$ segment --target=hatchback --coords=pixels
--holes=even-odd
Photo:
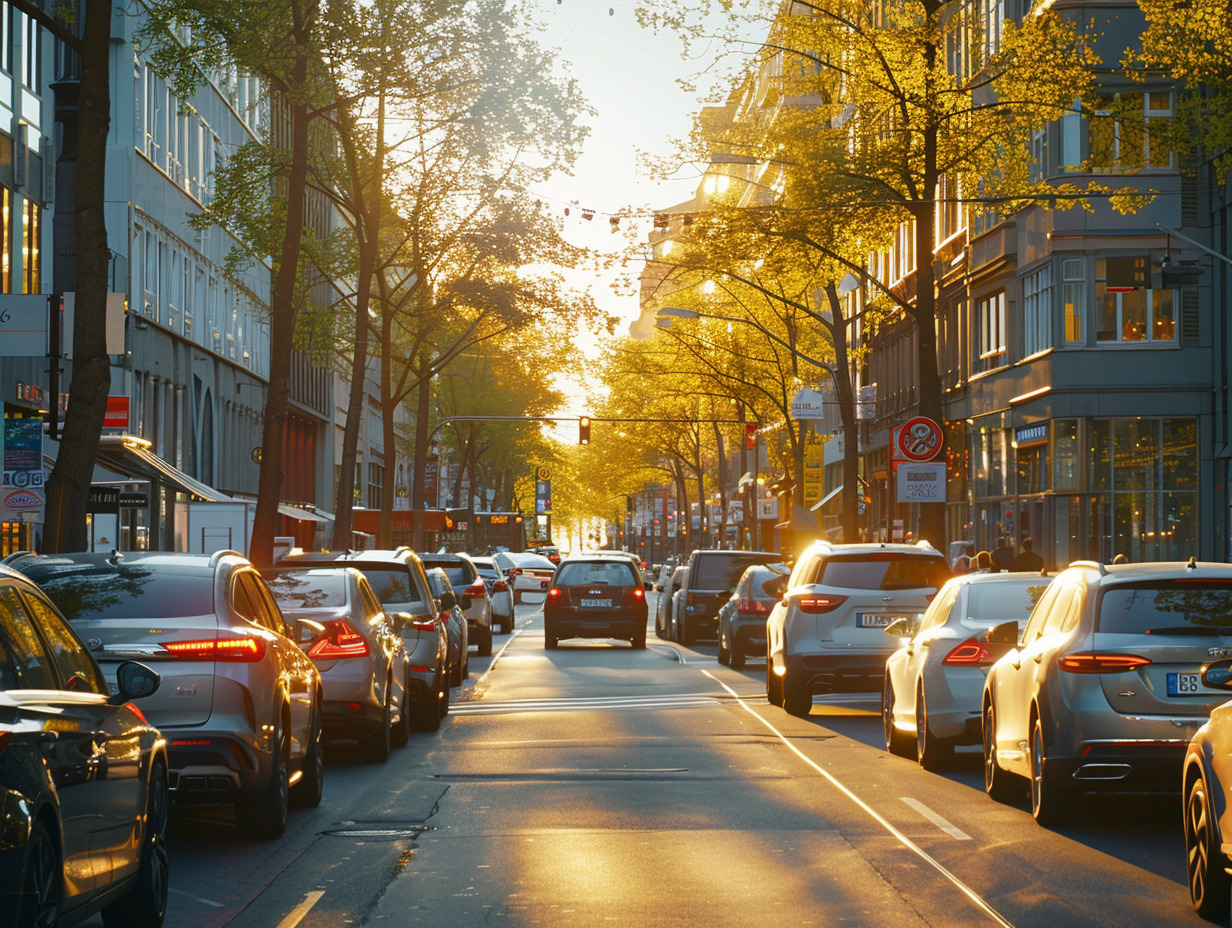
[[[513,601],[515,605],[520,604],[527,593],[546,593],[557,564],[545,557],[531,552],[498,552],[492,556],[496,562],[513,582]]]
[[[1202,682],[1202,667],[1213,658],[1232,654],[1232,565],[1173,562],[1117,565],[1077,562],[1055,577],[1019,635],[1017,622],[998,626],[986,633],[989,641],[1004,641],[1012,647],[991,668],[984,686],[982,707],[985,786],[990,795],[1000,800],[1018,791],[1022,776],[1029,786],[1032,812],[1039,824],[1050,825],[1066,820],[1074,797],[1081,792],[1176,792],[1189,740],[1225,696]]]
[[[40,590],[20,575],[0,567],[0,817],[0,923],[23,928],[81,921],[101,910],[107,926],[155,928],[163,923],[168,890],[168,764],[165,742],[131,701],[149,699],[160,686],[159,674],[137,662],[118,662],[109,681],[83,642]]]
[[[782,555],[776,552],[725,550],[693,550],[687,564],[688,572],[684,586],[684,609],[676,615],[675,640],[683,644],[690,644],[703,634],[717,636],[719,608],[728,600],[746,569],[755,564],[777,563],[782,561]]]
[[[321,673],[324,699],[322,711],[326,740],[356,740],[372,761],[383,762],[390,756],[391,746],[405,746],[409,736],[409,658],[404,643],[392,625],[363,574],[352,567],[289,570],[273,573],[268,582],[286,620],[296,623],[300,643]]]
[[[149,663],[163,679],[157,692],[134,702],[149,721],[167,740],[171,796],[178,802],[234,802],[238,830],[247,837],[277,838],[285,831],[289,801],[312,807],[320,803],[323,780],[323,691],[320,673],[298,644],[260,573],[239,553],[223,550],[212,555],[141,552],[94,554],[23,555],[9,558],[11,565],[38,584],[87,644],[112,683],[121,662],[136,659]]]
[[[512,632],[514,621],[514,607],[510,580],[505,575],[502,569],[492,557],[472,557],[473,562],[488,589],[489,596],[492,606],[492,616],[494,624],[503,635]]]
[[[594,638],[618,638],[629,640],[634,648],[645,648],[648,611],[641,573],[625,558],[580,556],[563,558],[550,584],[544,604],[545,648],[555,649],[559,640],[573,637]]]
[[[469,628],[469,640],[474,643],[480,656],[490,656],[492,649],[493,610],[486,584],[468,555],[460,553],[421,554],[421,560],[425,568],[441,568],[447,574],[456,596],[459,607],[466,617]]]
[[[809,546],[796,562],[781,601],[774,606],[767,620],[767,700],[794,715],[808,716],[814,693],[845,692],[877,692],[882,686],[886,659],[896,646],[882,631],[896,620],[919,616],[952,573],[943,555],[925,542],[914,544],[833,544],[821,540]]]
[[[447,661],[451,686],[460,686],[469,675],[469,628],[466,617],[459,604],[451,582],[443,568],[435,567],[424,570],[439,615],[446,623],[448,634],[448,654]]]
[[[791,570],[784,563],[750,566],[744,571],[729,601],[719,612],[718,643],[718,661],[735,669],[743,668],[747,656],[764,657],[766,650],[766,621],[771,610],[780,598]]]
[[[1049,578],[1036,572],[959,575],[945,584],[919,621],[898,620],[884,631],[893,640],[906,642],[887,659],[882,700],[883,728],[887,751],[915,758],[923,766],[932,770],[948,761],[955,745],[975,745],[981,743],[981,699],[985,677],[990,667],[1009,647],[985,641],[987,630],[1006,621],[1025,621],[1049,584]]]

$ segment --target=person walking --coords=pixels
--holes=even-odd
[[[1003,536],[999,538],[998,547],[991,553],[991,557],[994,563],[1000,570],[1005,571],[1012,569],[1011,565],[1015,557],[1014,551],[1008,536]]]
[[[982,550],[976,555],[975,566],[972,573],[993,573],[1000,572],[992,558],[992,555],[986,550]]]
[[[955,560],[953,571],[955,575],[960,575],[970,573],[976,569],[975,564],[976,551],[974,545],[969,544],[964,547],[963,553]]]
[[[1021,551],[1013,560],[1009,569],[1013,571],[1034,572],[1042,571],[1044,565],[1042,557],[1033,551],[1033,539],[1028,536],[1023,538],[1021,542]]]

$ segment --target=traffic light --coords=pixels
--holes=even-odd
[[[590,442],[590,418],[587,416],[581,416],[579,419],[579,444],[587,446]]]

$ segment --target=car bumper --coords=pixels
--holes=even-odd
[[[599,615],[592,615],[569,611],[545,616],[545,629],[560,639],[572,637],[591,638],[629,638],[645,632],[648,614],[646,610],[610,612]]]
[[[1045,773],[1051,783],[1059,787],[1082,791],[1175,793],[1181,788],[1183,764],[1188,744],[1184,739],[1169,742],[1135,743],[1111,741],[1087,743],[1076,756],[1057,756],[1047,754]]]
[[[888,653],[880,652],[865,653],[844,651],[831,654],[817,653],[802,655],[786,654],[783,658],[788,677],[795,681],[802,681],[793,685],[802,686],[812,694],[822,694],[836,692],[881,692]]]
[[[733,622],[731,626],[731,640],[730,647],[734,653],[738,651],[747,657],[764,658],[766,653],[766,629],[764,620],[758,622],[742,623]]]

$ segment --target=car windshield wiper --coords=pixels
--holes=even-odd
[[[1186,625],[1184,626],[1172,626],[1147,629],[1145,634],[1166,635],[1191,635],[1198,636],[1221,635],[1232,635],[1232,626],[1210,626]]]

